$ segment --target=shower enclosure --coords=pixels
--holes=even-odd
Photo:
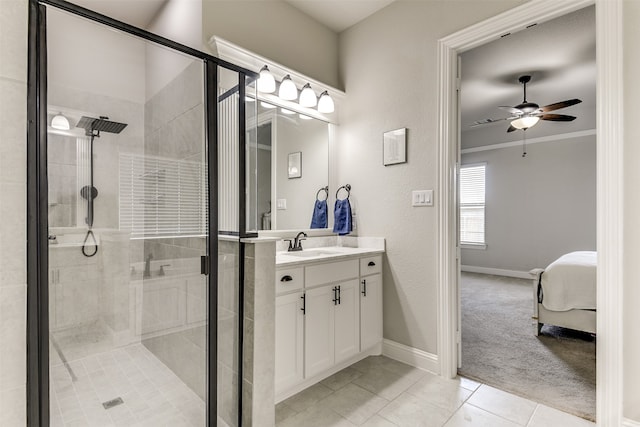
[[[255,115],[254,106],[244,103],[246,92],[254,90],[256,74],[206,54],[63,1],[30,0],[28,235],[28,415],[29,426],[111,425],[240,426],[242,408],[242,355],[243,237],[252,236],[256,224],[247,224],[253,204],[246,195],[255,184],[255,156],[248,152],[246,120]]]

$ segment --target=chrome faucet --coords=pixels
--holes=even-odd
[[[150,267],[151,259],[153,259],[153,255],[151,254],[150,254],[146,257],[145,261],[145,265],[143,274],[143,278],[147,278],[151,276]]]
[[[308,235],[304,232],[299,232],[296,236],[293,241],[289,239],[286,239],[289,243],[288,251],[301,251],[303,250],[301,242],[303,239],[304,241],[307,236]],[[303,236],[305,237],[300,237]]]

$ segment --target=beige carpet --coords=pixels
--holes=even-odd
[[[461,288],[462,308],[462,366],[459,370],[459,374],[593,421],[595,417],[595,337],[586,333],[545,325],[539,337],[534,336],[531,317],[533,308],[531,280],[519,279],[463,272]]]

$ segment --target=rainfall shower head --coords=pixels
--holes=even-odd
[[[101,116],[100,118],[95,118],[84,116],[83,115],[77,124],[76,127],[85,129],[88,135],[91,135],[94,131],[101,132],[105,132],[119,134],[127,125],[127,124],[111,121],[108,120],[108,117]]]

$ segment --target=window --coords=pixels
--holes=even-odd
[[[120,153],[120,168],[119,173],[120,181],[119,214],[120,230],[131,230],[132,237],[169,236],[200,236],[207,233],[207,201],[206,170],[205,165],[200,162],[159,158],[126,153]]]
[[[463,165],[460,170],[460,244],[485,246],[485,174],[486,164]]]

